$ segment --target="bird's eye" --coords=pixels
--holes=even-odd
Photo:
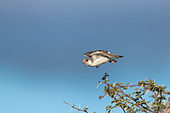
[[[88,61],[88,59],[85,60]]]

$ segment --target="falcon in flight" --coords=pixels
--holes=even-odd
[[[93,51],[85,53],[84,56],[86,56],[89,58],[85,58],[83,61],[83,63],[84,63],[88,66],[94,67],[98,68],[99,66],[100,65],[106,63],[107,62],[114,63],[118,62],[114,59],[118,59],[123,57],[123,56],[112,54],[110,52],[103,50],[95,50],[97,51]]]

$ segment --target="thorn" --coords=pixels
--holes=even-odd
[[[103,97],[104,98],[108,96],[108,95],[108,94]]]
[[[68,112],[70,113],[71,112],[73,108],[70,108],[72,109]]]
[[[82,104],[79,104],[79,108],[80,110],[80,105]]]
[[[100,84],[101,84],[103,83],[99,81],[99,82],[96,88],[98,88]]]
[[[113,85],[113,88],[116,84],[116,81]]]
[[[148,90],[146,90],[145,95],[150,91]]]

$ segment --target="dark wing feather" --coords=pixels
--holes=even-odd
[[[114,59],[112,58],[118,59],[124,56],[114,55],[116,54],[111,54],[110,52],[103,50],[95,50],[97,51],[93,51],[85,53],[84,56],[92,57],[90,56],[95,55],[100,55],[106,57],[110,59]]]
[[[95,50],[97,51],[93,51],[85,53],[84,56],[91,56],[95,54],[104,53],[109,54],[107,53],[111,53],[110,52],[103,50]]]

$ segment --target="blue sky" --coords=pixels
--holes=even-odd
[[[96,89],[98,82],[106,71],[110,75],[111,82],[129,82],[136,83],[141,80],[151,79],[155,79],[156,83],[167,85],[170,91],[170,73],[169,69],[170,65],[170,13],[169,0],[159,1],[161,0],[131,0],[127,1],[117,0],[108,0],[106,1],[100,0],[31,0],[27,1],[15,0],[1,0],[0,3],[0,61],[0,113],[69,113],[70,107],[64,104],[63,101],[67,101],[71,104],[81,105],[81,107],[89,106],[89,112],[97,111],[95,112],[100,113],[105,112],[105,106],[110,104],[110,99],[99,100],[98,98],[103,92],[103,88],[102,86]],[[96,50],[98,49],[102,49],[110,51],[111,53],[123,55],[124,57],[115,64],[106,63],[98,68],[88,67],[81,62],[84,58],[83,54],[88,51]],[[120,108],[114,111],[120,113]]]

